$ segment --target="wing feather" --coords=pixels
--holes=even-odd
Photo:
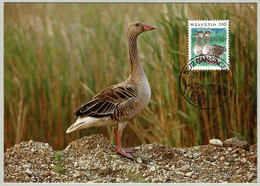
[[[116,85],[109,87],[106,89],[97,94],[94,98],[80,106],[74,113],[76,117],[83,116],[89,116],[98,118],[103,117],[109,116],[114,113],[114,112],[118,105],[134,98],[138,95],[138,91],[136,86],[122,85]]]

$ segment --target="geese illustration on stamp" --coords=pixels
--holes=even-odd
[[[202,45],[203,35],[203,31],[200,31],[196,33],[195,36],[198,36],[197,42],[195,44],[193,48],[193,51],[196,56],[202,55],[203,43]]]
[[[217,45],[210,45],[210,31],[206,31],[203,38],[206,38],[205,43],[202,50],[203,55],[208,55],[215,56],[219,58],[222,58],[223,53],[226,51],[226,47],[224,47]]]
[[[198,62],[200,61],[202,57],[201,58],[203,46],[205,44],[202,44],[203,37],[203,33],[205,32],[202,31],[200,31],[198,32],[194,35],[199,37],[198,38],[193,48],[193,51],[196,56],[200,56],[195,60]]]
[[[116,140],[116,152],[128,158],[133,159],[133,156],[129,153],[133,151],[133,147],[127,148],[122,148],[121,141],[122,136],[122,132],[125,127],[130,120],[134,118],[148,105],[151,96],[151,92],[149,84],[138,56],[137,43],[137,38],[141,33],[155,29],[155,27],[144,24],[140,22],[133,22],[128,28],[128,41],[129,53],[131,69],[130,75],[128,79],[118,84],[109,87],[100,92],[90,100],[79,107],[74,113],[77,118],[78,118],[76,122],[67,129],[66,134],[80,129],[91,128],[89,127],[114,126],[114,133]]]

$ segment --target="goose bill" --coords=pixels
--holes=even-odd
[[[157,29],[155,27],[143,24],[143,31],[145,31],[143,32],[152,30]]]

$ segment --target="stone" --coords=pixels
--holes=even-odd
[[[190,177],[192,176],[193,172],[187,172],[185,175],[185,176]]]
[[[211,139],[210,141],[209,139],[209,144],[221,147],[223,147],[223,144],[221,140],[217,139]]]
[[[233,138],[228,139],[223,142],[223,146],[226,147],[239,147],[244,149],[245,150],[249,151],[250,147],[249,149],[249,145],[247,141],[242,140],[237,137],[233,137]]]
[[[195,153],[193,156],[196,158],[200,157],[201,155],[201,153]]]
[[[135,160],[139,163],[142,163],[142,159],[139,157]]]
[[[74,173],[73,176],[74,178],[78,178],[80,176],[80,172],[78,171]]]
[[[32,171],[28,169],[24,172],[28,175],[31,176],[32,175]]]
[[[34,143],[31,139],[28,144],[28,145],[32,145]]]
[[[225,161],[225,157],[223,155],[221,158],[220,156],[220,161]]]
[[[122,179],[120,178],[116,178],[116,182],[119,183],[123,182],[122,181]]]
[[[156,178],[153,178],[152,181],[152,183],[158,183],[160,181]]]
[[[149,155],[149,156],[141,154],[140,157],[142,161],[146,161],[152,158],[153,157]]]
[[[182,172],[178,172],[180,171],[176,172],[176,174],[184,176],[184,173]]]
[[[235,173],[238,174],[242,174],[246,172],[246,170],[241,168]]]
[[[26,168],[30,168],[30,164],[25,164],[21,167]]]
[[[231,164],[227,162],[226,163],[225,161],[224,166],[229,166]]]
[[[180,169],[181,171],[185,171],[191,167],[187,164],[187,165],[182,166]]]
[[[152,166],[149,170],[150,172],[151,170],[151,172],[156,170],[155,166]]]
[[[216,159],[214,160],[218,159],[218,156],[214,156],[213,159]]]

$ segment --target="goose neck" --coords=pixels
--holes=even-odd
[[[210,38],[208,37],[206,37],[205,44],[208,45],[210,44]]]
[[[129,54],[130,58],[131,70],[131,75],[130,75],[132,78],[136,78],[140,76],[140,75],[143,76],[144,74],[143,69],[138,56],[137,41],[137,37],[136,37],[129,35],[128,38]]]
[[[196,44],[198,45],[202,45],[202,38],[200,37],[198,37]]]

